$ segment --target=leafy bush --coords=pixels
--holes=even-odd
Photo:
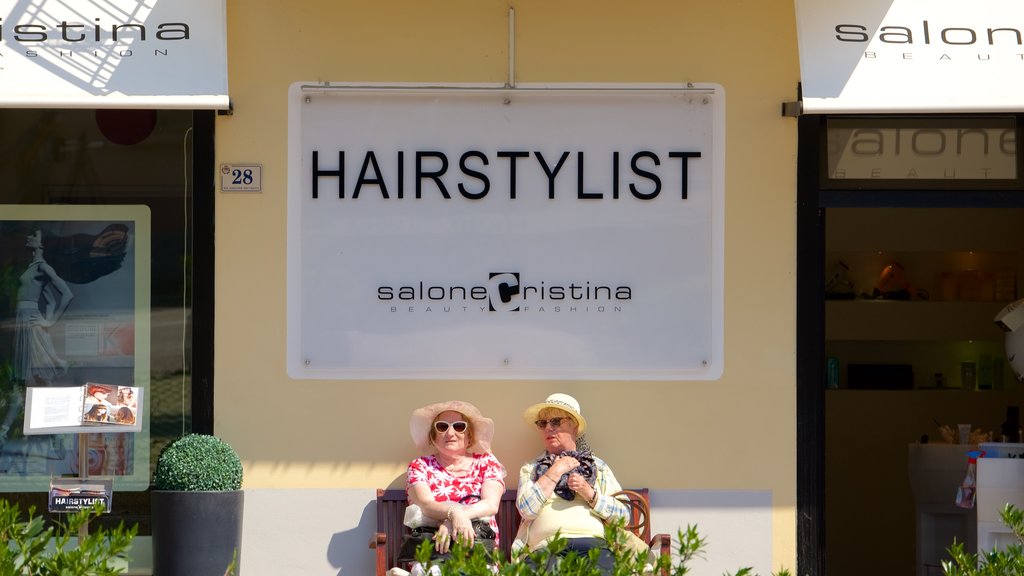
[[[122,573],[127,564],[125,555],[137,531],[137,526],[125,529],[123,523],[110,530],[101,529],[90,530],[84,538],[72,542],[72,536],[77,537],[81,526],[100,513],[102,506],[69,514],[59,530],[52,527],[44,527],[43,517],[34,515],[34,508],[29,508],[27,520],[21,520],[21,513],[17,504],[12,504],[0,499],[0,574],[7,575],[58,576],[110,576]]]
[[[597,551],[593,549],[587,557],[571,553],[562,558],[557,558],[558,554],[565,549],[566,540],[557,534],[545,547],[525,555],[514,562],[505,561],[499,548],[490,554],[480,545],[468,550],[461,542],[454,543],[451,550],[451,557],[436,568],[441,576],[534,576],[540,574],[548,576],[599,576],[602,572],[596,567]],[[613,576],[627,576],[668,573],[672,576],[683,576],[689,573],[688,563],[693,559],[702,557],[707,540],[700,536],[694,524],[678,532],[678,558],[674,560],[669,557],[630,552],[625,544],[625,534],[620,523],[605,526],[605,538],[610,544],[615,563]],[[420,545],[416,555],[419,562],[430,570],[429,559],[432,547],[429,540]],[[755,576],[750,567],[737,570],[735,576]],[[784,569],[773,575],[778,576],[790,576],[789,571]]]
[[[1017,542],[1009,545],[1002,550],[996,549],[978,554],[966,553],[962,543],[955,542],[948,551],[952,559],[941,563],[946,576],[1014,576],[1024,574],[1024,512],[1009,503],[1000,512],[1001,520],[1015,535]]]
[[[166,447],[159,455],[153,481],[157,490],[194,491],[225,491],[240,490],[242,482],[242,464],[235,450],[226,442],[215,436],[199,434],[189,434],[178,439]]]

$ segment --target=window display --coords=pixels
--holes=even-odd
[[[127,387],[148,388],[148,375],[138,357],[148,357],[148,330],[136,328],[149,326],[150,242],[149,208],[142,206],[4,205],[0,222],[0,257],[4,277],[15,279],[7,285],[8,301],[14,304],[13,316],[0,324],[0,334],[4,342],[13,342],[3,415],[0,426],[0,474],[8,487],[35,488],[50,477],[71,474],[77,463],[77,454],[68,448],[74,440],[62,434],[31,435],[17,429],[27,390],[37,388],[56,390],[96,381]],[[122,475],[118,488],[144,489],[148,484],[148,450],[135,450],[135,443],[148,441],[148,425],[141,434],[124,439],[125,450],[108,455],[102,473]],[[88,393],[103,394],[96,386],[91,386]]]
[[[89,474],[111,476],[120,495],[110,517],[146,518],[149,514],[148,489],[157,453],[170,441],[192,430],[193,341],[208,336],[207,329],[193,331],[193,273],[197,258],[193,246],[212,246],[210,223],[196,221],[194,186],[204,175],[195,176],[193,157],[197,148],[212,168],[212,113],[183,110],[156,110],[144,115],[118,110],[0,109],[0,211],[0,497],[42,509],[52,476],[73,476],[79,473],[78,443],[87,443]],[[98,382],[134,394],[119,403],[137,405],[139,432],[72,434],[24,434],[25,390],[86,386]],[[204,218],[212,219],[212,199],[203,197]],[[139,135],[129,141],[109,136],[128,132]],[[198,359],[206,367],[209,354]]]

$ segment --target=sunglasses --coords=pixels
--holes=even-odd
[[[562,422],[572,420],[568,417],[554,417],[549,419],[539,419],[534,422],[538,429],[543,430],[550,424],[552,428],[559,428]]]
[[[463,421],[448,422],[439,420],[439,421],[434,422],[433,426],[436,432],[441,433],[447,432],[450,426],[456,433],[463,433],[467,430],[468,426],[467,422]]]

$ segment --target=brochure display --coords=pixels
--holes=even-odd
[[[48,511],[53,512],[72,512],[90,508],[99,503],[105,512],[110,510],[113,493],[113,478],[89,478],[89,437],[92,433],[106,431],[141,432],[141,408],[143,404],[143,390],[135,387],[98,383],[88,383],[82,386],[68,387],[35,387],[26,389],[26,403],[23,430],[25,435],[77,433],[78,476],[74,478],[52,478],[48,495]],[[83,535],[88,529],[86,524],[82,526]]]
[[[142,430],[139,411],[142,404],[142,388],[92,383],[76,387],[39,387],[27,389],[24,429],[24,435],[70,433],[118,432],[137,432]]]
[[[113,482],[111,478],[54,478],[49,491],[48,502],[48,511],[52,513],[69,513],[91,508],[99,502],[105,512],[111,510],[113,491]]]

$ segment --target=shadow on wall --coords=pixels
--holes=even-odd
[[[331,537],[328,545],[326,558],[330,566],[341,569],[337,575],[370,574],[374,572],[375,553],[369,547],[369,543],[377,529],[376,502],[376,494],[375,489],[371,494],[371,498],[365,502],[356,525],[351,528],[334,533]],[[404,489],[406,477],[404,473],[397,476],[385,486],[380,487],[387,489]],[[354,517],[354,506],[348,510],[350,517]]]
[[[673,548],[677,545],[677,530],[696,523],[699,533],[708,541],[704,558],[693,564],[694,573],[699,575],[734,573],[741,567],[752,567],[755,574],[769,574],[786,567],[793,573],[795,566],[772,565],[772,492],[768,490],[668,490],[652,489],[650,493],[652,533],[667,533],[673,535]]]
[[[353,489],[335,488],[327,489],[292,488],[288,489],[246,489],[241,558],[245,559],[244,576],[322,576],[329,575],[362,576],[374,573],[374,556],[367,545],[376,527],[375,490],[363,488]]]
[[[366,574],[373,573],[373,562],[375,557],[372,550],[368,546],[370,540],[376,530],[376,500],[370,500],[364,507],[356,526],[350,529],[334,533],[330,540],[327,550],[327,560],[332,567],[340,568],[338,575],[349,574]]]

